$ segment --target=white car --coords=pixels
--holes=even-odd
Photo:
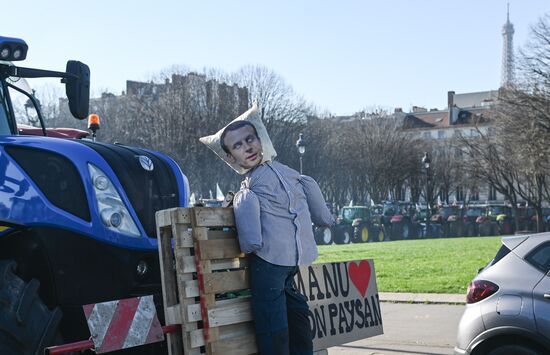
[[[537,355],[550,354],[550,232],[540,234],[509,237],[502,238],[502,246],[492,261],[473,279],[468,288],[466,309],[459,324],[455,354],[484,355]]]

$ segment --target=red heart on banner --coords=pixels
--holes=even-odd
[[[349,275],[352,282],[355,286],[361,295],[364,297],[366,293],[370,279],[371,273],[371,268],[369,263],[367,260],[363,260],[358,263],[353,262],[349,262],[348,267]]]

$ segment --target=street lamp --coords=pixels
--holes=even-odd
[[[422,166],[426,171],[426,203],[427,207],[426,224],[426,236],[430,235],[430,229],[431,207],[431,196],[430,181],[431,173],[430,175],[431,161],[428,152],[425,152],[422,161]]]
[[[300,162],[300,174],[304,173],[303,172],[303,156],[305,153],[306,147],[306,143],[304,139],[303,138],[303,134],[301,133],[299,133],[299,138],[296,142],[296,146],[298,150]]]

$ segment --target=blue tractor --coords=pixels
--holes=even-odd
[[[91,140],[52,138],[45,127],[35,97],[17,85],[18,79],[57,76],[65,85],[70,111],[75,118],[82,119],[88,117],[90,73],[86,65],[77,61],[68,61],[65,73],[19,67],[13,62],[25,59],[28,47],[23,40],[0,36],[0,354],[40,354],[46,346],[88,339],[89,334],[81,305],[144,295],[154,295],[160,317],[162,296],[156,235],[155,211],[186,205],[188,200],[188,182],[176,163],[169,156],[145,149],[116,144],[99,143]],[[35,107],[42,123],[41,136],[21,135],[18,130],[13,95],[18,92],[26,96]],[[161,353],[163,345],[158,343],[156,349],[140,349],[146,353]]]

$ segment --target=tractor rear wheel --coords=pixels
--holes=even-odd
[[[367,225],[363,224],[354,228],[354,235],[353,242],[356,243],[363,243],[371,241],[372,237],[370,236],[370,232]]]
[[[317,244],[320,245],[328,245],[332,244],[333,240],[333,230],[329,227],[321,227],[317,229],[315,233],[315,239]]]
[[[373,228],[373,233],[374,237],[373,240],[376,242],[382,242],[386,240],[386,235],[385,230],[383,226],[381,226],[377,228]]]
[[[352,234],[350,228],[351,230],[351,227],[345,226],[339,228],[338,229],[337,227],[334,240],[335,244],[348,244],[351,242],[351,238]]]
[[[26,283],[15,274],[16,263],[12,261],[0,261],[0,354],[38,354],[43,353],[45,348],[53,344],[58,335],[58,326],[62,316],[61,311],[57,308],[49,310],[40,299],[37,292],[40,284],[37,280],[33,279]]]

